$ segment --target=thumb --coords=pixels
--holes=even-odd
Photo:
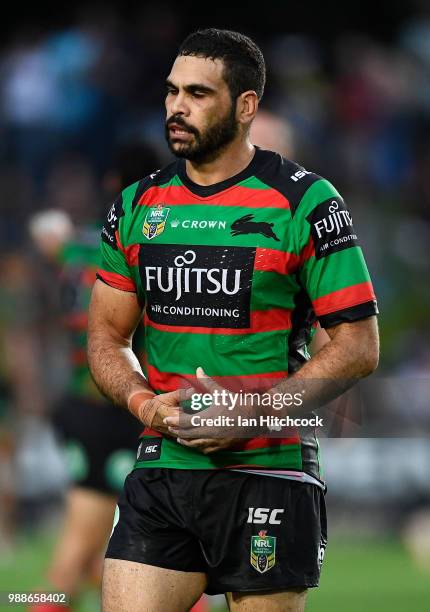
[[[202,367],[198,367],[196,370],[196,376],[200,384],[207,390],[212,394],[215,390],[222,391],[222,387],[219,385],[210,377],[205,373]]]
[[[171,393],[171,398],[176,401],[179,402],[185,401],[191,398],[195,390],[193,387],[189,387],[185,388],[181,388],[177,389],[172,392]]]

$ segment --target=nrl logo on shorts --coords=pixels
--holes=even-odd
[[[276,537],[267,536],[267,531],[261,530],[257,536],[251,536],[251,552],[250,561],[252,566],[260,573],[264,573],[272,568],[275,564],[276,560],[275,556],[276,546]]]
[[[144,223],[142,231],[144,236],[149,240],[160,235],[164,231],[166,223],[167,218],[171,208],[166,208],[160,203],[150,209],[147,214]]]

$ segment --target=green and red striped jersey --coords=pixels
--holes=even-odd
[[[156,393],[169,392],[195,380],[196,367],[200,366],[220,383],[234,379],[248,389],[258,386],[258,381],[285,378],[309,358],[307,347],[317,322],[326,327],[367,317],[377,313],[375,297],[350,214],[338,192],[328,181],[277,154],[257,148],[251,164],[238,175],[211,186],[198,186],[187,177],[184,160],[179,160],[125,189],[111,207],[102,231],[102,265],[97,277],[112,287],[136,293],[144,309],[146,358],[145,369],[150,385]],[[204,455],[164,437],[158,459],[137,461],[137,466],[194,469],[227,468],[293,470],[320,477],[318,445],[314,432],[303,434],[292,430],[283,438],[262,438],[245,440],[230,450]],[[146,430],[148,436],[160,435]]]

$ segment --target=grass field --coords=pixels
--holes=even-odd
[[[327,550],[321,587],[311,592],[307,612],[425,612],[430,609],[430,575],[415,569],[400,543],[394,540],[383,541],[369,540],[359,542],[339,540],[331,542]],[[0,558],[0,591],[18,590],[23,591],[32,589],[39,584],[48,560],[53,538],[41,534],[22,538],[13,553],[3,553]],[[87,592],[82,598],[77,608],[78,612],[97,612],[99,608],[96,593]],[[17,611],[25,608],[18,606],[0,606],[1,610]],[[216,612],[221,612],[222,608],[218,607]]]

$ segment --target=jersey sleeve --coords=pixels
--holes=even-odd
[[[101,233],[101,262],[100,267],[97,272],[97,278],[115,289],[131,292],[136,292],[136,286],[132,276],[130,268],[127,262],[125,250],[121,243],[120,236],[120,224],[124,223],[125,217],[124,213],[122,195],[120,195],[111,206],[107,214]]]
[[[352,217],[342,198],[333,186],[323,178],[311,185],[304,195],[296,212],[295,219],[300,257],[299,278],[312,303],[314,311],[322,327],[331,327],[343,322],[351,322],[371,316],[378,313],[375,295],[366,264],[352,221]]]

